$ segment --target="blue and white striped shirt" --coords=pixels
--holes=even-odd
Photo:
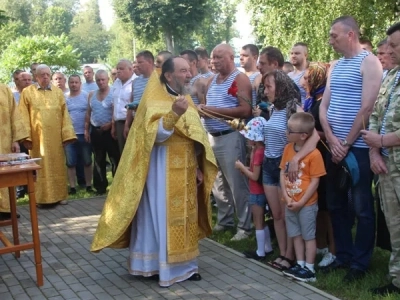
[[[84,82],[86,83],[82,83],[82,91],[84,91],[88,93],[92,91],[98,90],[98,86],[97,86],[96,82],[92,82],[90,83]]]
[[[206,79],[210,77],[215,75],[216,74],[211,71],[208,72],[203,74],[201,74],[203,78],[207,78]]]
[[[203,75],[199,73],[190,80],[190,84],[193,89],[193,86],[196,80],[200,78],[205,78],[202,76]],[[200,100],[198,98],[196,94],[191,94],[191,97],[195,105],[199,105],[200,104]]]
[[[92,97],[91,98],[90,102],[91,112],[91,119],[90,121],[93,127],[99,127],[108,123],[112,121],[113,108],[112,104],[113,100],[113,93],[111,89],[107,95],[102,101],[98,100],[97,95],[98,97],[98,91],[94,92]]]
[[[294,72],[291,72],[287,75],[292,78],[292,79],[295,83],[299,89],[300,91],[301,99],[301,103],[303,106],[306,98],[306,92],[304,88],[300,83],[301,78],[304,76],[305,70],[299,73],[300,74],[295,75]]]
[[[69,114],[70,114],[71,120],[76,134],[84,134],[85,124],[85,118],[88,106],[88,95],[85,91],[81,91],[79,95],[72,97],[68,94],[66,96],[66,102]]]
[[[254,81],[256,78],[260,73],[261,72],[256,72],[254,73],[249,76],[248,75],[251,84],[252,86],[252,106],[254,107],[256,105],[257,91],[253,86]]]
[[[278,158],[282,156],[285,147],[287,143],[286,128],[287,130],[287,115],[286,108],[279,110],[273,109],[272,114],[270,118],[266,123],[263,128],[264,139],[265,147],[264,156],[268,158]]]
[[[361,108],[362,86],[361,65],[365,57],[369,55],[369,52],[364,51],[359,54],[351,58],[341,58],[336,64],[332,72],[330,84],[331,96],[329,107],[327,113],[327,119],[334,135],[341,140],[345,140],[352,127],[357,114]],[[364,148],[368,148],[361,136],[353,143],[353,147]]]
[[[209,87],[206,98],[207,100],[207,106],[222,108],[230,108],[237,107],[239,104],[238,99],[228,94],[228,90],[231,86],[233,82],[236,78],[240,71],[236,69],[231,74],[223,83],[217,84],[216,81],[219,75],[215,75]],[[224,122],[215,119],[205,118],[204,121],[204,125],[206,130],[211,133],[219,132],[232,129],[231,127]]]
[[[138,104],[140,103],[142,96],[149,79],[149,77],[145,77],[142,75],[140,75],[140,76],[134,79],[133,82],[133,103]]]

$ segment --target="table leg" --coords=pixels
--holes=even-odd
[[[18,224],[16,208],[16,198],[15,189],[14,187],[10,187],[8,188],[9,192],[10,210],[11,214],[11,218],[12,230],[14,245],[19,245],[19,239]],[[15,254],[16,258],[20,258],[20,251],[16,251]]]
[[[43,286],[43,275],[42,260],[41,255],[40,242],[38,226],[38,222],[36,205],[36,201],[34,187],[33,175],[31,172],[28,176],[28,192],[29,196],[30,214],[31,218],[32,232],[34,247],[34,253],[36,272],[37,278],[37,282],[38,286]]]

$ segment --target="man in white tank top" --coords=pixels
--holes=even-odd
[[[327,179],[327,205],[331,215],[336,251],[336,260],[326,268],[326,271],[344,267],[351,267],[343,280],[348,283],[364,277],[369,266],[374,245],[375,233],[375,221],[373,197],[371,190],[373,176],[370,168],[369,149],[360,136],[360,132],[366,125],[373,108],[380,87],[382,76],[382,67],[377,58],[372,54],[362,49],[359,40],[359,26],[352,16],[344,16],[333,21],[330,33],[330,43],[336,52],[341,53],[344,57],[335,62],[330,69],[330,74],[320,107],[320,121],[332,154],[326,159]],[[350,151],[357,161],[360,175],[359,183],[351,185],[351,194],[353,202],[348,204],[348,189],[339,190],[334,183],[340,174],[341,169],[340,162],[347,156]],[[351,230],[354,223],[354,213],[357,218],[356,240],[353,242]]]
[[[218,223],[213,230],[218,231],[235,226],[234,219],[234,213],[235,211],[239,220],[237,225],[238,229],[237,233],[232,240],[240,240],[246,238],[250,233],[250,213],[248,205],[249,189],[247,180],[235,167],[235,161],[239,159],[244,163],[246,158],[246,145],[245,140],[239,132],[231,129],[223,122],[208,119],[204,114],[205,120],[205,127],[209,133],[209,139],[218,163],[220,169],[220,173],[214,185],[213,192],[218,208]],[[212,80],[209,86],[206,99],[206,104],[199,104],[200,112],[204,107],[208,112],[215,113],[216,117],[221,117],[220,114],[234,118],[238,118],[245,119],[251,116],[251,105],[244,99],[251,99],[251,85],[247,76],[237,70],[234,64],[234,53],[231,47],[226,44],[220,44],[213,49],[212,57],[215,68],[218,73]],[[233,82],[235,80],[241,96],[235,98],[228,94],[228,90]]]

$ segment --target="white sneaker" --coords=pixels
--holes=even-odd
[[[63,200],[58,203],[61,205],[67,205],[68,203],[68,201],[67,200]]]
[[[331,264],[336,258],[336,256],[329,252],[325,253],[322,259],[318,265],[320,267],[325,267]]]
[[[220,232],[225,230],[225,226],[224,226],[217,224],[216,224],[213,229],[214,232]]]
[[[239,241],[245,239],[246,239],[250,236],[246,232],[242,230],[238,230],[236,234],[232,237],[230,241]]]
[[[324,255],[329,252],[328,248],[317,248],[317,250],[316,254],[319,255]]]

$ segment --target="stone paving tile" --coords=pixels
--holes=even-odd
[[[134,277],[128,274],[127,267],[128,250],[108,249],[97,254],[90,253],[90,245],[104,202],[104,197],[69,202],[69,206],[60,206],[53,209],[38,211],[44,278],[44,285],[40,289],[36,285],[36,274],[32,250],[22,252],[19,260],[10,254],[0,256],[0,300],[7,300],[65,300],[85,300],[98,299],[102,300],[147,299],[223,300],[234,299],[246,300],[257,299],[282,299],[305,300],[337,299],[310,286],[285,279],[278,273],[257,262],[248,260],[238,253],[207,239],[201,242],[200,249],[199,265],[203,280],[196,282],[188,281],[176,284],[168,288],[160,288],[157,283],[148,279]],[[20,242],[31,241],[28,207],[23,206],[17,208],[21,216],[19,220]],[[6,234],[10,236],[10,228],[5,228]]]

